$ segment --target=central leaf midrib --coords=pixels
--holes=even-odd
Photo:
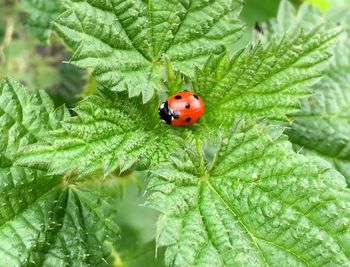
[[[172,46],[174,43],[174,41],[178,32],[179,32],[181,27],[182,27],[183,23],[186,19],[188,15],[190,12],[189,10],[191,9],[193,1],[190,1],[190,4],[186,10],[186,12],[182,19],[178,25],[177,29],[173,32],[173,37],[171,42],[169,42],[169,45],[165,48],[163,53],[165,54]]]
[[[237,214],[231,207],[214,187],[214,186],[210,184],[210,181],[207,181],[206,183],[210,189],[214,192],[229,211],[231,212],[241,225],[246,231],[250,237],[253,243],[254,244],[261,255],[263,259],[267,266],[270,266],[267,262],[263,252],[260,247],[256,241],[257,240],[261,240],[265,242],[269,243],[283,250],[297,258],[297,259],[301,261],[308,266],[310,266],[310,264],[304,259],[300,256],[289,250],[279,245],[267,240],[257,237],[249,231],[248,227],[247,227]],[[327,231],[324,232],[328,233]]]
[[[115,6],[114,8],[113,1],[111,0],[109,0],[109,2],[112,8],[112,12],[111,12],[116,18],[122,27],[124,31],[124,32],[128,38],[133,47],[138,53],[144,57],[144,59],[151,63],[152,61],[152,59],[145,53],[140,49],[137,48],[134,43],[129,36],[128,32],[126,30],[124,23],[122,23],[118,15],[115,11]],[[108,11],[101,9],[97,7],[93,6],[93,7],[102,10],[100,11],[108,12]]]
[[[215,188],[211,185],[209,180],[208,180],[205,182],[209,189],[213,191],[213,193],[217,195],[217,196],[224,205],[230,212],[238,221],[242,227],[243,227],[261,256],[261,257],[264,262],[266,266],[269,266],[264,254],[260,247],[256,241],[257,237],[256,237],[252,234],[244,223],[233,209],[227,204],[223,198]]]

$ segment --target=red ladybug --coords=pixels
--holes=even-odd
[[[164,122],[173,126],[188,126],[193,124],[198,121],[204,112],[204,103],[202,99],[196,95],[190,92],[180,92],[170,97],[164,102],[160,105],[159,112],[160,117]]]

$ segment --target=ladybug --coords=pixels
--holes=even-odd
[[[197,122],[204,112],[204,103],[202,99],[196,95],[190,92],[180,92],[170,97],[164,102],[160,104],[159,110],[159,114],[161,119],[166,123],[176,127],[179,126],[188,126],[193,124]]]

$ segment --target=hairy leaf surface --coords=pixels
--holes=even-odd
[[[207,135],[207,128],[228,127],[236,118],[255,119],[266,116],[272,120],[284,120],[286,114],[296,110],[299,106],[298,99],[308,94],[308,87],[320,74],[321,63],[329,57],[328,49],[339,32],[335,30],[325,31],[317,28],[307,34],[301,33],[295,37],[285,38],[279,41],[273,42],[267,47],[259,45],[252,51],[246,50],[229,59],[227,54],[217,57],[211,57],[202,69],[197,70],[194,91],[204,98],[206,111],[202,121],[198,124],[200,133]],[[102,168],[106,176],[118,168],[122,171],[127,169],[136,164],[145,167],[166,161],[173,148],[181,143],[177,137],[181,130],[164,125],[160,125],[157,113],[157,100],[152,101],[146,105],[136,108],[141,104],[136,99],[132,100],[125,97],[120,97],[110,94],[106,97],[94,96],[89,98],[82,102],[75,110],[78,116],[69,118],[62,122],[63,128],[49,134],[52,141],[42,144],[37,144],[26,150],[21,154],[18,162],[22,164],[32,164],[42,163],[49,164],[53,174],[60,174],[76,170],[83,175]]]
[[[41,91],[36,91],[30,94],[28,94],[23,86],[13,79],[0,79],[0,152],[2,158],[0,166],[3,167],[8,166],[7,161],[11,165],[19,149],[24,146],[35,142],[42,139],[46,132],[53,129],[58,128],[59,122],[58,118],[66,115],[65,111],[61,109],[54,113],[54,106],[51,100],[45,92]]]
[[[60,127],[59,120],[68,115],[62,108],[54,112],[53,103],[43,91],[28,93],[19,83],[12,79],[2,79],[0,83],[0,142],[1,146],[0,157],[0,266],[7,266],[107,266],[111,251],[110,247],[106,243],[112,235],[116,235],[118,229],[114,224],[112,218],[115,211],[113,207],[109,205],[109,199],[83,188],[77,188],[69,182],[69,176],[64,177],[48,175],[45,169],[38,167],[17,166],[13,163],[19,150],[29,144],[42,140],[46,132]]]
[[[329,58],[329,48],[333,43],[335,37],[339,34],[338,30],[323,31],[320,27],[306,33],[302,31],[294,35],[289,35],[277,41],[272,41],[265,46],[261,44],[256,45],[252,50],[247,49],[235,54],[231,59],[227,54],[219,57],[211,57],[202,69],[197,69],[194,90],[203,98],[206,105],[205,121],[211,125],[231,125],[234,120],[238,118],[255,119],[261,117],[265,117],[275,121],[285,120],[288,113],[298,110],[300,98],[309,94],[309,86],[315,83],[315,79],[321,75],[322,63]]]
[[[137,101],[130,101],[126,98],[118,97],[114,99],[98,96],[93,96],[86,99],[74,110],[78,116],[70,117],[61,122],[62,128],[48,134],[48,142],[39,143],[25,149],[19,156],[17,163],[26,165],[49,164],[51,174],[62,174],[72,171],[77,171],[81,176],[102,169],[106,176],[118,168],[122,172],[136,164],[143,168],[166,160],[174,147],[178,145],[176,134],[170,131],[169,127],[160,123],[158,118],[154,120],[151,116],[147,116],[150,112],[149,105],[137,108]],[[151,106],[152,113],[157,117],[157,107]]]
[[[203,1],[199,0],[181,1],[158,0],[154,1],[86,0],[75,1],[66,0],[67,11],[58,18],[54,25],[56,31],[75,52],[71,62],[82,67],[94,67],[94,75],[102,87],[109,90],[128,90],[130,97],[142,94],[144,102],[148,102],[156,91],[164,91],[162,84],[164,58],[170,59],[176,69],[190,76],[193,75],[194,66],[203,64],[211,53],[221,53],[225,47],[230,48],[241,33],[242,25],[237,20],[242,4],[240,0],[225,0]]]
[[[158,222],[158,245],[167,247],[165,260],[168,266],[278,266],[282,263],[287,266],[345,266],[350,264],[349,257],[350,192],[346,187],[345,179],[326,164],[310,160],[301,155],[295,154],[285,136],[281,136],[281,131],[271,126],[238,124],[229,135],[222,136],[214,161],[207,164],[202,155],[190,151],[186,154],[176,154],[172,162],[152,171],[149,188],[153,193],[148,201],[148,205],[157,209],[163,213]]]

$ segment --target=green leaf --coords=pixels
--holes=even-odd
[[[0,192],[0,265],[5,266],[107,266],[112,251],[110,246],[106,242],[111,239],[110,237],[117,234],[118,228],[114,223],[115,209],[110,204],[110,199],[82,187],[78,188],[71,183],[68,176],[64,177],[48,175],[45,169],[38,167],[24,167],[16,166],[13,162],[19,150],[29,144],[42,140],[47,131],[59,128],[59,121],[68,115],[64,109],[59,109],[55,111],[51,100],[43,91],[27,92],[19,83],[12,79],[2,79],[0,83]]]
[[[26,12],[25,23],[27,29],[32,33],[39,38],[40,41],[44,43],[48,41],[49,36],[51,28],[51,24],[57,17],[60,14],[64,11],[64,6],[62,5],[60,0],[49,0],[51,1],[43,0],[22,0],[21,3],[21,8]]]
[[[314,5],[318,7],[322,10],[326,10],[329,9],[331,0],[306,0],[306,2],[307,2]]]
[[[252,40],[253,34],[252,34],[256,25],[260,25],[261,23],[270,19],[276,16],[279,4],[279,1],[273,0],[268,0],[264,1],[258,0],[246,0],[240,17],[246,24],[246,29],[242,37],[235,45],[236,47],[243,48],[250,44]]]
[[[102,169],[105,176],[118,169],[121,173],[136,164],[139,168],[144,168],[165,161],[175,146],[179,146],[178,138],[175,132],[158,120],[158,107],[154,105],[139,106],[139,100],[131,101],[126,97],[111,95],[107,97],[95,96],[88,97],[74,110],[77,116],[67,118],[61,122],[62,128],[48,133],[47,142],[39,143],[24,149],[19,154],[16,164],[36,166],[38,164],[50,165],[50,174],[63,174],[69,172],[76,171],[81,175],[86,175]]]
[[[147,208],[142,205],[146,199],[143,193],[146,173],[141,172],[128,172],[127,174],[117,177],[113,177],[109,176],[108,179],[100,180],[89,180],[84,182],[84,186],[99,192],[104,195],[108,195],[114,198],[114,205],[118,211],[117,223],[120,227],[120,235],[114,237],[113,242],[114,248],[112,252],[113,262],[113,266],[118,267],[138,267],[142,266],[149,267],[157,267],[164,266],[164,250],[155,248],[155,223],[159,215],[157,211]]]
[[[327,160],[331,165],[345,176],[349,185],[350,183],[350,152],[348,148],[350,143],[349,96],[349,90],[350,50],[349,41],[350,35],[349,18],[350,10],[347,8],[341,8],[333,9],[323,15],[315,8],[307,4],[303,4],[297,12],[287,1],[283,1],[280,6],[278,19],[269,22],[265,28],[264,38],[270,39],[274,36],[282,35],[285,31],[295,33],[297,27],[302,27],[308,29],[315,23],[325,23],[327,28],[336,25],[342,26],[344,33],[339,39],[338,44],[333,51],[334,56],[325,69],[323,79],[313,86],[313,94],[310,98],[301,100],[301,110],[289,116],[295,121],[285,130],[294,144],[297,151]]]
[[[309,85],[314,83],[314,79],[320,76],[321,63],[329,57],[328,49],[339,32],[335,30],[325,31],[318,28],[306,34],[301,33],[293,38],[286,38],[272,43],[266,47],[259,45],[252,51],[248,49],[237,54],[231,60],[227,54],[217,57],[211,57],[202,70],[197,70],[194,91],[204,98],[206,110],[203,122],[190,129],[196,134],[208,135],[206,128],[230,125],[236,118],[254,119],[265,116],[273,120],[285,120],[285,115],[297,110],[299,106],[298,99],[309,94]],[[117,169],[124,171],[136,164],[144,168],[167,160],[171,151],[181,143],[178,138],[184,131],[180,129],[176,129],[160,124],[157,112],[157,99],[142,107],[136,98],[132,101],[126,97],[111,93],[107,96],[92,96],[81,103],[75,110],[78,116],[68,118],[62,122],[62,128],[50,134],[50,143],[37,144],[20,152],[18,164],[48,164],[52,174],[61,174],[76,171],[81,175],[89,174],[101,168],[106,176]]]
[[[122,241],[115,244],[119,251],[124,249],[126,253],[131,254],[133,253],[132,248],[137,243],[144,244],[155,239],[156,227],[155,225],[160,213],[152,209],[148,208],[143,205],[147,198],[145,195],[146,188],[147,172],[134,172],[124,180],[125,184],[123,197],[123,201],[119,201],[116,205],[118,212],[117,224],[121,226],[122,231],[121,235]],[[152,258],[154,258],[156,252],[154,249]]]
[[[291,145],[277,128],[261,124],[255,125],[241,123],[236,125],[230,133],[222,135],[213,161],[208,162],[201,153],[176,153],[172,163],[167,163],[152,171],[148,188],[153,192],[147,204],[163,213],[158,222],[158,246],[167,246],[165,260],[168,266],[281,266],[281,262],[286,266],[345,266],[350,264],[349,236],[350,232],[350,192],[346,187],[345,179],[326,164],[306,158],[293,152]]]
[[[322,63],[330,57],[329,48],[334,42],[335,37],[339,35],[339,31],[335,29],[326,31],[321,28],[316,28],[306,33],[302,31],[292,36],[286,36],[280,40],[270,42],[265,46],[261,44],[256,45],[252,50],[246,49],[236,54],[231,58],[225,54],[219,57],[211,57],[202,69],[197,70],[193,90],[203,98],[206,108],[204,119],[209,126],[217,125],[230,126],[234,120],[238,118],[253,119],[265,117],[273,121],[284,121],[287,114],[299,109],[299,99],[309,94],[310,86],[315,83],[315,78],[320,77],[322,68]]]
[[[259,38],[265,42],[277,37],[282,37],[287,33],[292,36],[298,33],[302,27],[306,32],[311,30],[317,26],[322,25],[326,23],[319,9],[309,4],[304,3],[297,9],[287,0],[282,0],[279,6],[277,16],[269,21],[262,24],[263,34],[260,34]]]
[[[48,92],[51,97],[54,101],[56,106],[66,105],[68,107],[72,107],[76,106],[81,98],[85,91],[84,87],[88,86],[88,80],[87,75],[88,76],[86,71],[75,66],[70,64],[60,64],[58,67],[59,80],[57,83],[53,84],[49,87]]]
[[[292,142],[296,145],[296,149],[306,154],[316,155],[330,162],[334,168],[341,172],[347,179],[348,185],[350,185],[350,87],[350,78],[349,74],[350,66],[350,48],[347,44],[343,46],[338,46],[338,53],[327,73],[320,83],[318,83],[313,96],[302,101],[302,110],[292,116],[295,120],[286,133],[290,136]]]
[[[0,266],[23,266],[27,265],[40,266],[79,266],[83,265],[102,266],[108,266],[107,260],[111,253],[111,247],[104,243],[113,235],[117,234],[117,227],[110,221],[113,208],[107,205],[106,199],[95,193],[75,188],[65,188],[60,182],[61,178],[47,175],[42,171],[31,168],[13,167],[9,168],[0,168],[0,187],[1,195],[0,200],[2,204],[0,215]]]
[[[165,90],[162,84],[164,59],[170,59],[175,69],[180,71],[187,75],[193,76],[193,66],[202,65],[211,53],[221,53],[225,47],[230,48],[241,34],[242,26],[237,20],[242,6],[241,0],[188,1],[184,0],[178,1],[161,0],[151,1],[90,0],[82,1],[66,0],[67,10],[54,22],[54,29],[75,52],[71,62],[81,67],[89,67],[94,68],[94,75],[96,79],[105,90],[120,91],[127,90],[130,96],[142,95],[144,103],[152,98],[154,91],[161,92]]]
[[[58,119],[66,114],[63,110],[54,111],[54,107],[52,102],[48,96],[44,91],[36,91],[31,94],[28,94],[23,86],[13,79],[9,78],[0,80],[0,154],[2,154],[3,159],[7,159],[8,163],[14,160],[18,150],[26,145],[34,143],[43,138],[47,131],[57,128],[59,126]],[[0,166],[8,166],[5,160],[1,160]]]
[[[267,42],[274,38],[282,37],[287,33],[290,35],[298,34],[301,28],[308,32],[316,27],[314,26],[321,25],[326,28],[340,27],[344,30],[349,33],[350,29],[349,9],[344,7],[336,8],[330,10],[324,14],[317,8],[304,2],[297,10],[288,0],[282,0],[279,7],[277,17],[272,19],[269,21],[262,24],[263,34],[258,35],[260,41]]]

